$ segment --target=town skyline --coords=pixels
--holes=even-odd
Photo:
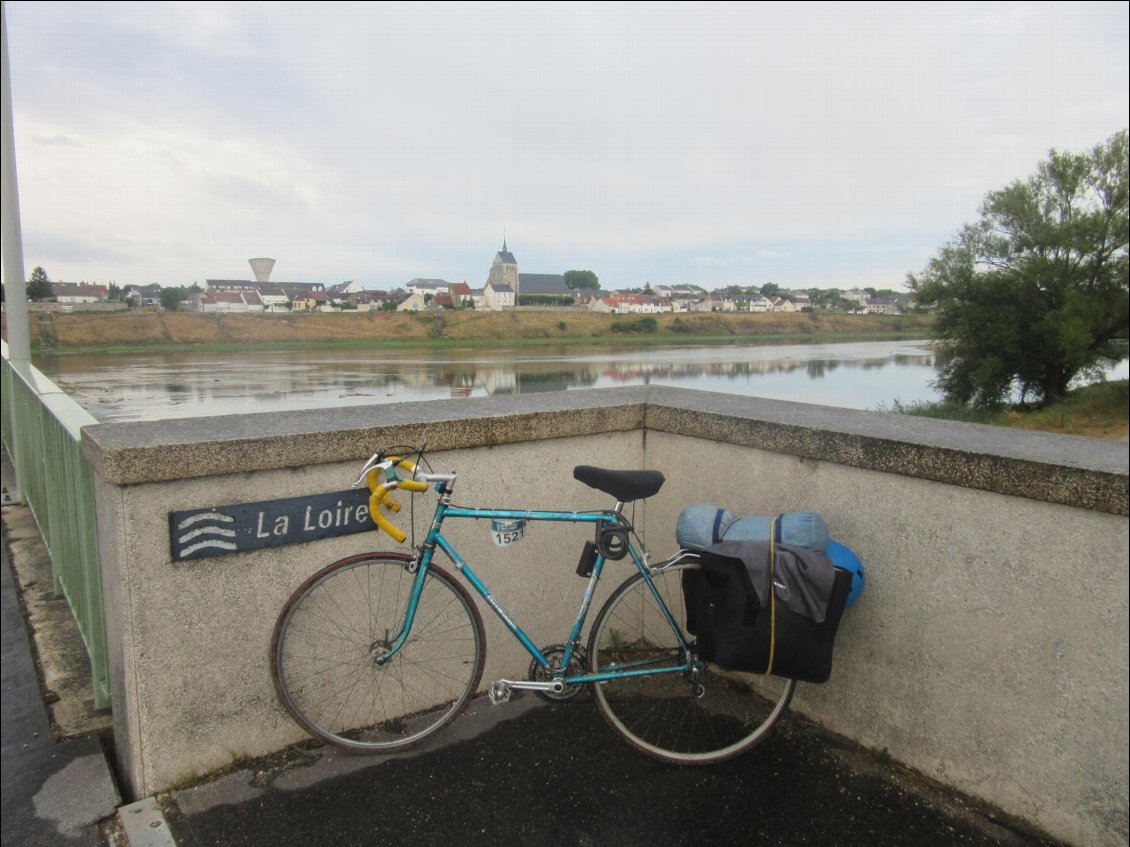
[[[387,287],[367,286],[355,279],[331,281],[273,278],[263,281],[257,281],[254,274],[206,277],[201,281],[198,277],[190,281],[133,283],[120,283],[115,280],[75,279],[59,279],[39,265],[34,270],[42,270],[53,285],[107,287],[112,285],[123,291],[130,289],[190,287],[196,286],[206,291],[211,283],[243,282],[256,287],[274,287],[292,285],[319,285],[328,290],[355,283],[365,291],[380,293],[410,291],[420,283],[463,284],[476,289],[482,289],[487,281],[476,284],[467,279],[448,279],[441,277],[418,276]],[[812,290],[824,290],[861,291],[867,289],[896,292],[900,289],[866,285],[842,289],[831,286],[782,286],[769,279],[765,282],[735,283],[710,287],[691,282],[659,282],[645,281],[639,285],[607,287],[601,279],[599,290],[606,292],[640,291],[645,289],[696,288],[707,294],[738,288],[758,290],[766,286],[774,286],[784,292],[804,292]],[[589,269],[569,268],[583,271]]]

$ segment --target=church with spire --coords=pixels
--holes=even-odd
[[[564,274],[539,274],[519,273],[517,261],[509,249],[504,235],[502,249],[496,253],[484,289],[484,293],[487,307],[493,310],[512,308],[518,304],[518,296],[525,295],[569,296],[571,292],[565,282]]]
[[[513,254],[509,251],[504,237],[502,249],[496,255],[492,264],[484,290],[487,306],[493,310],[516,306],[519,290],[519,275],[517,263]]]

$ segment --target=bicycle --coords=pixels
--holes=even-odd
[[[332,563],[307,579],[290,597],[277,618],[270,651],[273,680],[282,705],[301,727],[327,743],[353,752],[392,752],[421,741],[454,719],[478,691],[485,660],[485,636],[481,616],[467,589],[433,559],[438,548],[532,657],[526,680],[495,680],[487,690],[492,703],[506,702],[513,691],[529,690],[551,702],[567,701],[589,689],[602,716],[631,745],[649,756],[680,764],[710,764],[745,752],[764,738],[787,708],[795,688],[795,680],[725,671],[696,657],[694,637],[686,632],[681,575],[701,562],[695,552],[683,550],[655,565],[624,512],[624,505],[656,495],[665,480],[658,471],[624,471],[577,465],[573,478],[615,499],[613,509],[577,512],[462,507],[452,504],[456,473],[433,473],[421,449],[407,453],[377,452],[366,462],[355,485],[369,484],[371,516],[380,528],[401,544],[407,537],[381,513],[401,508],[390,495],[397,488],[419,494],[434,486],[438,498],[427,538],[411,552],[367,552]],[[562,642],[538,648],[441,532],[447,519],[485,519],[513,524],[498,531],[520,532],[527,520],[594,524],[594,541],[586,541],[577,572],[588,578],[572,628]],[[637,571],[614,591],[594,618],[586,649],[579,643],[594,593],[607,563],[629,558]]]

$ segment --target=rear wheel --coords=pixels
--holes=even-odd
[[[726,671],[710,664],[695,672],[686,670],[638,676],[591,684],[598,710],[627,742],[648,755],[679,764],[710,764],[748,751],[767,735],[790,703],[796,682],[775,677]],[[646,580],[638,573],[618,588],[606,602],[594,622],[588,650],[592,674],[632,668],[679,667],[685,663],[679,643]],[[652,581],[688,644],[694,640],[685,630],[686,616],[682,587],[683,574],[699,565],[692,557],[652,575]]]
[[[476,690],[483,670],[485,643],[481,618],[468,593],[437,565],[429,567],[408,640],[396,654],[384,661],[404,617],[416,574],[407,571],[412,557],[394,553],[363,554],[334,563],[314,575],[295,591],[278,617],[271,645],[271,667],[278,695],[285,708],[301,726],[332,745],[358,752],[385,752],[415,744],[456,717]]]

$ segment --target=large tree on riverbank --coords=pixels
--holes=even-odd
[[[943,246],[921,274],[907,276],[918,303],[937,312],[936,332],[943,345],[938,385],[949,400],[980,406],[1002,405],[1018,388],[1022,395],[1049,405],[1063,398],[1074,376],[1125,354],[1130,306],[1127,251],[1130,228],[1128,209],[1128,138],[1125,129],[1083,155],[1052,151],[1033,176],[986,195],[979,222],[965,226],[955,239]]]

